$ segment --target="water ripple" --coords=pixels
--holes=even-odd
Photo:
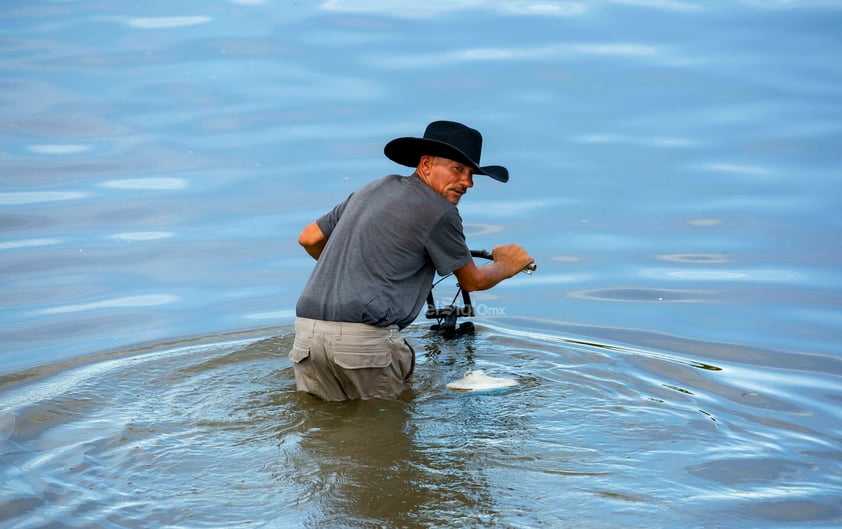
[[[17,484],[2,499],[12,517],[35,511],[48,520],[117,520],[138,528],[157,523],[140,515],[155,510],[170,523],[184,519],[236,526],[241,519],[272,519],[292,526],[306,519],[322,525],[341,519],[402,521],[404,515],[421,516],[430,523],[468,508],[491,520],[509,520],[508,510],[536,523],[557,521],[563,514],[558,502],[602,510],[633,504],[640,514],[659,511],[680,496],[683,512],[700,515],[726,500],[744,516],[763,518],[785,503],[803,502],[798,519],[831,519],[838,514],[823,491],[833,486],[825,469],[833,464],[833,440],[815,427],[834,411],[826,408],[816,418],[804,413],[813,397],[769,390],[783,379],[770,372],[769,385],[761,384],[733,359],[718,366],[706,365],[688,354],[542,333],[481,327],[482,339],[444,340],[417,326],[405,333],[417,346],[419,356],[411,392],[400,400],[324,403],[296,392],[286,352],[291,345],[291,326],[271,334],[199,344],[163,344],[136,351],[112,353],[44,373],[5,379],[0,386],[0,450],[10,465],[3,468],[4,482]],[[450,392],[444,384],[473,368],[520,379],[513,391],[479,394]],[[810,455],[811,464],[778,452],[782,443]],[[683,470],[692,480],[676,482],[672,473]],[[222,514],[209,505],[236,505]],[[799,381],[791,376],[783,385],[793,390]],[[547,489],[553,489],[552,501],[539,500]]]
[[[167,294],[149,294],[116,298],[81,304],[68,305],[43,309],[36,311],[36,314],[61,314],[116,308],[145,307],[165,305],[176,302],[179,298],[175,296]]]

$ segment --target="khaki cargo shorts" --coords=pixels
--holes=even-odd
[[[307,392],[328,401],[337,401],[354,399],[395,398],[404,390],[415,366],[415,351],[401,335],[397,326],[383,328],[359,323],[331,322],[298,317],[295,323],[295,338],[289,357],[293,362],[296,386],[299,391]]]

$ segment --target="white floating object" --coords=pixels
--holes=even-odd
[[[491,377],[485,374],[484,370],[474,370],[469,372],[462,378],[446,385],[447,388],[459,391],[473,391],[490,390],[516,386],[519,382],[511,379]]]

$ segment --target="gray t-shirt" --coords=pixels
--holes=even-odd
[[[433,190],[416,175],[406,177],[391,175],[374,181],[362,187],[328,213],[316,221],[328,241],[299,299],[296,309],[297,316],[320,320],[364,323],[383,327],[395,324],[402,328],[413,322],[424,305],[435,274],[448,275],[471,261],[471,255],[465,241],[461,218],[456,207]]]

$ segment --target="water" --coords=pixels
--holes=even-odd
[[[242,0],[227,2],[6,2],[0,9],[0,518],[5,527],[837,527],[842,525],[842,436],[840,232],[842,111],[839,98],[842,4],[831,1],[426,2],[422,5],[340,0],[315,4]],[[294,242],[301,228],[367,180],[401,169],[382,157],[383,144],[397,136],[421,134],[427,122],[440,118],[461,120],[485,133],[483,163],[509,166],[510,184],[479,179],[460,207],[473,249],[516,240],[538,260],[538,270],[476,295],[478,336],[444,341],[421,319],[406,332],[420,354],[412,390],[398,401],[325,404],[295,392],[287,354],[295,301],[313,263]],[[519,387],[499,393],[459,394],[444,385],[475,368],[520,381]],[[443,282],[436,293],[448,299],[454,285]]]

